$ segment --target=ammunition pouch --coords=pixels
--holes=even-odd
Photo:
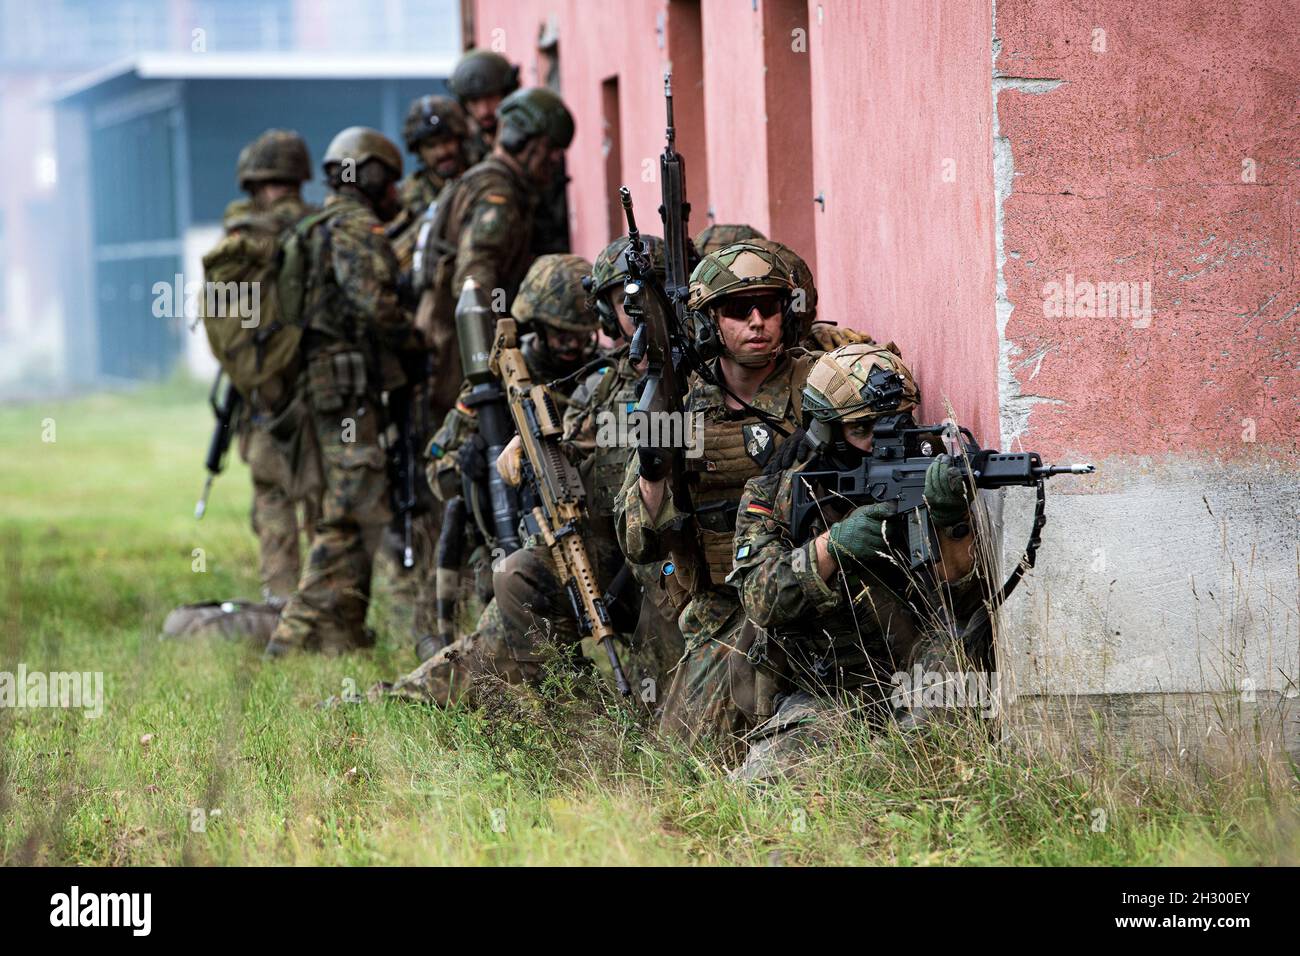
[[[312,355],[308,362],[308,390],[314,410],[327,413],[341,411],[351,397],[367,395],[368,381],[365,355],[359,350],[319,352]]]
[[[734,652],[728,656],[729,681],[733,703],[755,725],[767,720],[775,713],[777,697],[786,690],[786,659],[779,643],[769,639],[769,633],[746,618],[737,638]]]

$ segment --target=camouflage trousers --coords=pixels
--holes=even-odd
[[[316,526],[307,561],[296,591],[285,606],[271,642],[279,647],[338,653],[373,643],[364,626],[370,593],[373,558],[391,516],[384,454],[379,442],[380,421],[377,403],[365,396],[328,394],[324,396],[310,395],[310,423],[318,443],[323,484],[321,517]]]
[[[541,678],[542,658],[516,651],[502,618],[498,601],[494,598],[488,604],[475,630],[444,648],[417,668],[391,685],[378,684],[371,688],[368,696],[372,701],[392,697],[447,706],[462,701],[472,706],[475,702],[474,693],[476,678],[490,675],[511,684],[534,683]]]
[[[692,746],[702,742],[720,748],[724,761],[733,762],[744,752],[741,737],[748,728],[747,718],[735,701],[732,690],[732,661],[743,620],[738,605],[734,616],[710,635],[693,635],[685,640],[685,651],[675,666],[661,713],[659,725],[661,732]]]
[[[395,696],[444,704],[463,700],[472,705],[474,679],[488,674],[507,683],[538,686],[555,651],[577,653],[581,639],[565,589],[558,580],[549,554],[541,548],[523,548],[500,560],[493,574],[494,595],[472,633],[464,636],[388,688],[378,687],[371,696]],[[667,671],[680,652],[681,640],[675,624],[654,605],[643,604],[629,652],[622,655],[625,673],[639,698],[653,707],[658,698],[657,688],[665,686]]]
[[[247,423],[240,432],[239,450],[241,458],[249,465],[253,486],[251,525],[259,544],[260,576],[264,600],[281,605],[295,591],[300,575],[301,536],[310,540],[319,512],[319,502],[313,497],[296,500],[291,496],[292,479],[289,462],[267,433]]]
[[[731,774],[733,781],[762,782],[800,774],[816,754],[831,745],[837,733],[843,734],[852,724],[878,729],[890,720],[897,720],[900,727],[912,730],[934,719],[941,719],[949,713],[947,706],[927,706],[925,694],[905,695],[887,677],[893,667],[902,672],[934,675],[936,687],[961,681],[964,687],[971,664],[964,653],[959,653],[949,635],[926,629],[912,646],[900,649],[900,657],[880,661],[880,679],[849,691],[835,692],[828,688],[810,684],[781,695],[774,714],[745,736],[748,749],[742,764]]]

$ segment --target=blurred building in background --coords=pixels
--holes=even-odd
[[[7,159],[7,175],[0,179],[0,395],[169,376],[183,358],[195,373],[214,367],[201,333],[191,334],[182,318],[160,319],[152,313],[154,283],[201,277],[200,257],[216,240],[223,206],[238,194],[233,171],[239,148],[268,126],[295,128],[305,135],[316,165],[331,136],[345,125],[372,125],[398,140],[408,101],[422,93],[439,92],[461,46],[458,0],[46,0],[0,0],[0,147]],[[307,197],[319,201],[324,193],[318,172]]]

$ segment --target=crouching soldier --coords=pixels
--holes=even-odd
[[[677,610],[686,650],[674,673],[661,714],[662,729],[689,742],[706,736],[734,751],[746,719],[732,701],[728,660],[744,619],[736,589],[725,580],[731,570],[736,514],[746,481],[760,473],[784,438],[795,431],[801,418],[800,391],[813,360],[796,347],[800,318],[792,309],[796,285],[790,262],[778,253],[749,242],[739,242],[704,257],[691,273],[688,306],[696,316],[693,331],[697,350],[712,351],[702,372],[693,376],[683,405],[692,425],[703,426],[683,458],[691,493],[698,546],[674,552],[667,539],[682,517],[667,487],[668,465],[661,450],[641,446],[631,458],[617,505],[618,536],[629,561],[659,565],[659,586],[666,589]]]
[[[535,330],[524,335],[519,347],[533,382],[541,384],[572,375],[593,357],[597,319],[582,281],[590,272],[590,263],[575,255],[545,255],[536,260],[526,275],[512,306],[513,319]],[[447,705],[471,689],[474,676],[488,672],[511,683],[534,681],[540,673],[542,657],[538,649],[539,629],[505,624],[502,603],[490,592],[482,596],[487,602],[473,631],[442,646],[418,650],[424,664],[389,687],[379,684],[371,696],[393,695]],[[485,483],[488,469],[497,467],[497,462],[489,462],[474,410],[466,405],[467,389],[434,441],[429,481],[445,501],[462,492],[465,500],[486,497],[473,487]],[[515,555],[534,550],[526,547],[507,556],[498,554],[491,580],[517,590],[519,573],[536,571],[536,564],[520,557],[522,564],[505,567]],[[486,574],[493,527],[479,527],[471,520],[465,528],[477,546],[469,560]],[[562,612],[552,615],[549,625],[555,644],[575,646],[578,642],[567,599]],[[446,594],[439,583],[440,636],[447,635],[452,612],[440,606],[454,596]],[[573,381],[561,382],[554,391],[561,401],[573,391]],[[518,484],[518,444],[508,455],[515,463],[513,484]],[[530,582],[533,591],[546,590],[546,582],[538,578]],[[466,508],[477,516],[485,514],[482,504]]]
[[[838,711],[886,718],[891,711],[892,675],[919,665],[924,672],[956,668],[955,625],[971,614],[985,597],[975,559],[975,535],[965,482],[949,456],[939,454],[925,472],[924,497],[938,539],[937,559],[929,570],[908,572],[905,528],[899,529],[892,501],[849,506],[805,475],[858,468],[872,448],[874,424],[883,416],[912,411],[920,400],[912,375],[892,345],[851,344],[820,356],[803,389],[803,408],[814,440],[801,442],[798,455],[786,455],[777,467],[748,482],[737,519],[733,573],[728,577],[752,626],[742,643],[749,668],[737,669],[741,701],[759,726],[749,734],[750,750],[738,776],[747,779],[768,777],[790,769],[826,731],[827,715]],[[805,530],[794,528],[796,499],[819,502]],[[809,497],[795,494],[803,482]]]

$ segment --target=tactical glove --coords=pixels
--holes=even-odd
[[[967,519],[969,507],[966,495],[966,484],[962,473],[948,454],[940,454],[927,469],[923,492],[933,523],[940,527],[949,528]]]
[[[522,482],[522,445],[520,437],[517,433],[505,447],[496,462],[496,467],[499,474],[506,483],[512,487],[519,487]]]
[[[884,521],[895,514],[894,506],[886,501],[859,506],[846,517],[831,527],[829,537],[832,555],[842,552],[863,560],[875,558],[879,552],[886,551]]]

